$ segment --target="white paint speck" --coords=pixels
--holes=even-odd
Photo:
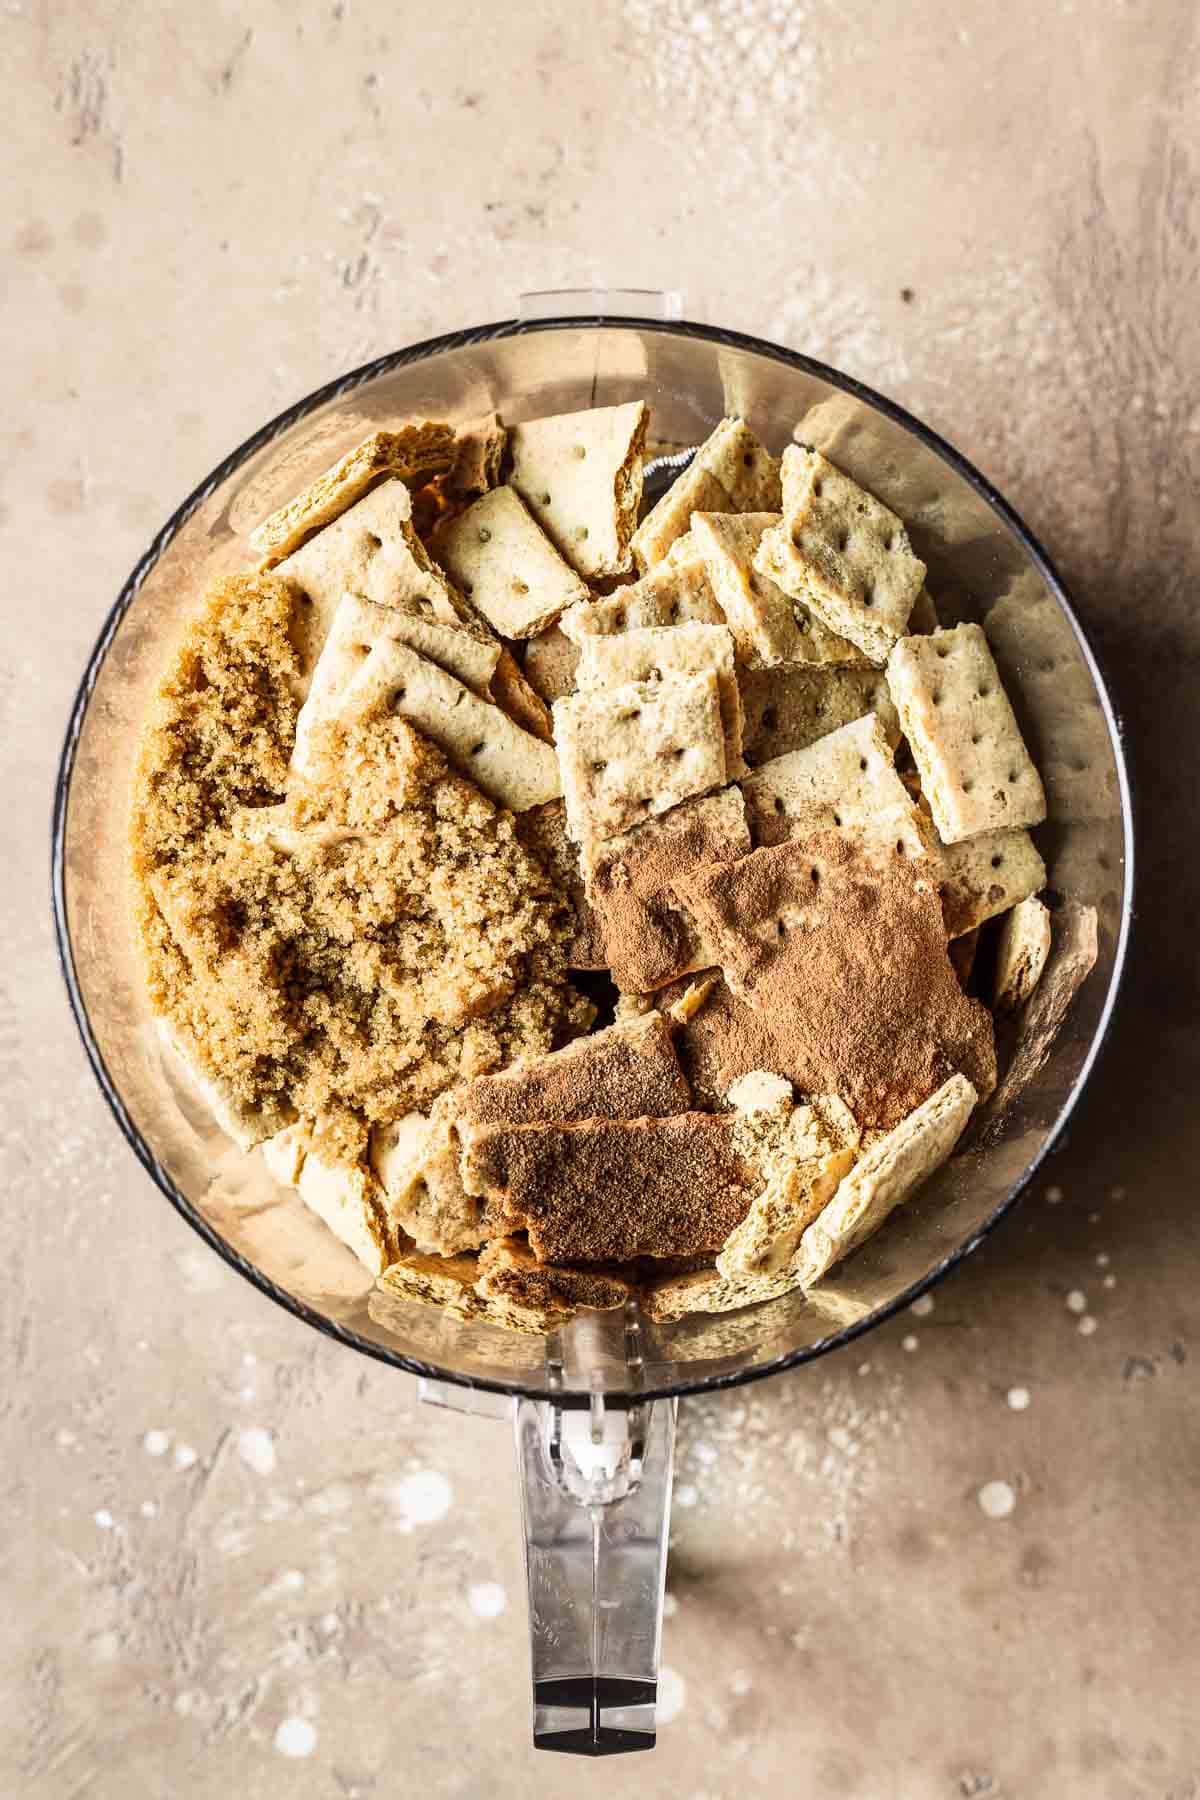
[[[1002,1519],[1011,1515],[1015,1507],[1016,1497],[1013,1489],[1006,1481],[994,1480],[983,1485],[978,1491],[977,1497],[979,1506],[986,1516],[992,1519]]]
[[[678,1601],[675,1595],[668,1592],[664,1594],[662,1611],[664,1619],[674,1618],[678,1611]]]
[[[388,1496],[399,1515],[402,1530],[410,1531],[417,1526],[436,1523],[447,1514],[453,1502],[453,1491],[450,1483],[444,1475],[434,1470],[419,1470],[389,1485]]]
[[[323,1615],[320,1621],[320,1627],[323,1633],[330,1636],[335,1635],[340,1629],[340,1621],[338,1616],[334,1611]]]
[[[168,1433],[160,1429],[155,1428],[147,1431],[144,1435],[142,1442],[142,1448],[147,1455],[157,1458],[165,1455],[170,1446],[170,1439]]]
[[[1117,1279],[1114,1274],[1108,1273],[1103,1279],[1102,1285],[1105,1289],[1110,1290],[1114,1289],[1117,1285]]]
[[[928,1293],[918,1297],[912,1304],[910,1310],[912,1314],[918,1317],[926,1317],[934,1311],[935,1304],[934,1297]]]
[[[1066,1307],[1073,1313],[1082,1314],[1086,1312],[1087,1306],[1087,1299],[1083,1291],[1076,1289],[1067,1293],[1065,1300]]]
[[[97,1509],[93,1515],[94,1522],[100,1530],[111,1530],[115,1523],[112,1513],[107,1509]]]
[[[507,1598],[503,1585],[495,1582],[481,1582],[470,1586],[468,1590],[468,1602],[471,1610],[479,1619],[493,1619],[499,1617],[506,1610]]]
[[[1106,1268],[1109,1264],[1111,1259],[1108,1253],[1102,1252],[1096,1254],[1095,1260],[1096,1266],[1102,1268]]]
[[[192,1447],[184,1442],[176,1446],[172,1459],[176,1469],[185,1470],[193,1466],[197,1460],[197,1451]]]
[[[76,1435],[68,1429],[62,1427],[56,1434],[55,1442],[59,1448],[66,1449],[73,1447],[77,1443]]]
[[[864,1377],[870,1374],[872,1365],[868,1360],[858,1366],[857,1373],[859,1377]]]
[[[1007,1402],[1010,1408],[1015,1411],[1025,1411],[1031,1404],[1031,1393],[1026,1387],[1016,1386],[1009,1389],[1007,1395]]]
[[[271,1475],[275,1471],[277,1459],[274,1441],[270,1432],[263,1427],[247,1427],[239,1433],[237,1446],[240,1459],[246,1467],[256,1474],[265,1477]]]
[[[694,1485],[685,1483],[676,1487],[674,1495],[675,1502],[678,1506],[686,1508],[694,1507],[698,1500],[698,1491]]]
[[[1063,1189],[1057,1185],[1049,1185],[1045,1192],[1045,1197],[1048,1204],[1053,1205],[1060,1204],[1064,1198]]]
[[[715,1448],[707,1442],[700,1441],[691,1446],[691,1454],[695,1460],[704,1466],[710,1466],[717,1462],[718,1453]]]
[[[147,1499],[141,1503],[139,1510],[142,1516],[149,1519],[155,1517],[159,1509],[157,1502],[151,1499]]]
[[[316,1729],[309,1720],[296,1716],[290,1716],[281,1721],[274,1735],[274,1747],[280,1754],[292,1758],[301,1758],[310,1755],[315,1747],[317,1739]]]
[[[907,1353],[914,1353],[918,1347],[919,1341],[916,1335],[912,1334],[906,1334],[901,1341],[901,1348]]]
[[[657,1691],[656,1722],[659,1726],[672,1723],[682,1711],[686,1703],[686,1685],[682,1676],[669,1666],[663,1665],[659,1672]]]
[[[1123,1201],[1126,1197],[1127,1191],[1125,1186],[1117,1185],[1110,1188],[1109,1193],[1110,1200],[1117,1202]]]
[[[1086,1314],[1079,1319],[1078,1330],[1081,1335],[1089,1336],[1095,1333],[1098,1323],[1094,1316]]]

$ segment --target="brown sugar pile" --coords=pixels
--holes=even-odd
[[[724,965],[729,992],[711,999],[685,1034],[706,1040],[706,1059],[717,1058],[724,1087],[751,1068],[762,1068],[790,1079],[803,1091],[839,1093],[863,1125],[892,1128],[958,1070],[983,1094],[995,1087],[996,1069],[992,1018],[986,1006],[964,995],[950,963],[937,888],[912,858],[881,859],[848,833],[831,831],[755,852],[732,863],[712,864],[680,880],[678,887]]]
[[[537,860],[516,840],[511,817],[450,770],[442,754],[399,719],[383,712],[329,728],[314,747],[310,786],[280,806],[295,723],[294,656],[287,635],[293,597],[284,583],[261,575],[219,583],[165,680],[143,746],[133,817],[133,856],[139,919],[153,1000],[205,1072],[219,1077],[272,1128],[297,1114],[319,1120],[327,1153],[352,1161],[364,1156],[368,1126],[427,1105],[456,1078],[500,1067],[522,1055],[547,1051],[587,1026],[591,1012],[564,977],[570,914]]]

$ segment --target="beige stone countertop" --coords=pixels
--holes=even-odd
[[[1195,1800],[1200,1793],[1200,1210],[1197,1193],[1200,594],[1200,23],[1191,0],[876,0],[600,0],[585,6],[363,0],[164,7],[138,0],[7,0],[0,17],[6,165],[0,743],[5,855],[0,892],[0,1346],[0,1795],[37,1800],[244,1800],[633,1793],[673,1800],[778,1794],[813,1800]],[[73,688],[104,613],[153,531],[224,453],[290,400],[361,360],[440,330],[512,314],[519,290],[598,284],[683,288],[689,315],[764,335],[836,363],[922,415],[986,471],[1049,547],[1109,665],[1124,712],[1141,802],[1140,938],[1111,1050],[1044,1181],[921,1311],[794,1375],[683,1406],[659,1750],[601,1765],[535,1756],[529,1747],[526,1631],[511,1449],[503,1427],[416,1407],[413,1383],[314,1334],[236,1278],[177,1218],[126,1149],[85,1065],[55,967],[45,865],[53,766]],[[979,1496],[994,1481],[1012,1489],[1012,1511],[991,1517]]]

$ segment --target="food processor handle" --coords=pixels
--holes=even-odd
[[[657,1683],[668,1538],[676,1409],[675,1401],[612,1400],[597,1394],[581,1405],[523,1398],[516,1403],[515,1424],[529,1602],[535,1748],[592,1756],[651,1749],[655,1743]]]
[[[518,301],[518,317],[521,322],[550,318],[631,318],[654,319],[670,322],[682,319],[684,295],[677,290],[594,288],[583,290],[550,290],[522,293]]]

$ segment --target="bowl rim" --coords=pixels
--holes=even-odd
[[[228,454],[173,512],[136,563],[106,617],[87,660],[72,703],[56,773],[51,828],[51,896],[57,955],[73,1016],[94,1076],[129,1147],[163,1194],[206,1243],[255,1288],[297,1318],[345,1346],[412,1375],[462,1388],[512,1397],[548,1398],[552,1386],[471,1376],[393,1349],[358,1334],[289,1293],[219,1235],[171,1179],[130,1117],[92,1030],[75,964],[65,884],[65,839],[71,786],[80,739],[94,689],[114,637],[149,572],[200,505],[243,464],[302,419],[329,402],[399,368],[480,343],[571,329],[630,331],[684,337],[751,353],[817,378],[873,407],[947,462],[1011,529],[1073,628],[1102,707],[1118,777],[1124,856],[1124,887],[1112,970],[1101,1014],[1082,1063],[1041,1148],[982,1224],[924,1275],[879,1308],[811,1343],[752,1367],[637,1389],[639,1399],[647,1400],[718,1391],[781,1374],[850,1343],[912,1304],[980,1246],[1028,1187],[1061,1138],[1108,1040],[1127,965],[1132,922],[1135,867],[1134,804],[1121,720],[1095,650],[1046,551],[1018,513],[980,471],[935,430],[877,390],[819,360],[756,336],[693,321],[582,313],[525,320],[509,319],[441,334],[371,360],[317,388],[281,411]]]

